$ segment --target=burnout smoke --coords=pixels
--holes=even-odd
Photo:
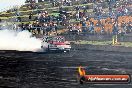
[[[6,30],[0,30],[0,50],[12,50],[25,51],[29,51],[38,52],[41,48],[41,40],[40,40],[35,37],[31,37],[32,35],[30,32],[26,31],[20,31]]]

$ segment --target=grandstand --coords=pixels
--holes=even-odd
[[[24,5],[19,8],[13,8],[7,11],[3,12],[0,13],[0,19],[1,23],[0,24],[0,28],[2,28],[4,21],[4,25],[10,25],[15,26],[13,25],[18,25],[18,28],[12,27],[12,29],[16,29],[20,28],[23,30],[28,30],[33,33],[38,34],[43,34],[47,35],[55,33],[55,34],[59,34],[68,33],[70,29],[71,30],[79,30],[80,33],[85,33],[104,34],[113,34],[122,33],[126,34],[131,32],[132,21],[132,17],[131,8],[132,6],[129,0],[37,0],[26,0]]]

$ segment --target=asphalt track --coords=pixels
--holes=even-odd
[[[77,50],[73,49],[70,53],[61,53],[47,54],[41,53],[21,52],[6,52],[0,51],[0,88],[27,88],[132,88],[132,84],[86,84],[82,85],[78,83],[77,76],[78,72],[77,69],[79,65],[83,66],[87,70],[87,74],[132,74],[132,54],[130,53],[111,52],[97,51],[81,50]]]

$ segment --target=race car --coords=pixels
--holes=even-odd
[[[66,39],[62,36],[44,36],[42,40],[42,44],[41,48],[45,51],[48,52],[55,51],[56,52],[57,51],[68,52],[72,49],[71,48],[70,42],[64,40]]]

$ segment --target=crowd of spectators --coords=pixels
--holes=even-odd
[[[37,29],[40,33],[42,29],[43,31],[43,33],[46,34],[49,32],[53,31],[57,33],[57,31],[59,28],[61,26],[65,28],[68,28],[70,32],[71,31],[75,30],[77,32],[87,32],[87,31],[91,33],[91,32],[93,33],[94,32],[96,27],[101,27],[101,32],[105,31],[104,24],[99,20],[107,18],[115,19],[115,22],[114,22],[110,24],[114,24],[113,27],[113,32],[117,32],[117,28],[119,24],[117,24],[117,20],[119,16],[131,15],[131,7],[129,2],[131,1],[127,0],[28,0],[25,2],[29,4],[27,6],[31,9],[39,9],[37,8],[42,6],[36,6],[36,2],[42,2],[47,1],[51,4],[53,8],[56,7],[60,8],[59,9],[58,13],[60,14],[58,16],[52,15],[49,14],[48,10],[42,10],[44,11],[38,10],[37,12],[38,16],[34,19],[33,17],[34,13],[31,12],[29,15],[29,21],[35,21],[32,23],[28,22],[30,23],[23,24],[23,23],[18,26],[23,30],[32,30]],[[21,22],[22,21],[21,14],[17,9],[15,15],[17,16],[16,20],[17,22]],[[122,23],[121,23],[120,27],[124,29],[131,29],[131,23],[126,24]],[[67,10],[62,6],[73,6],[72,11]],[[97,20],[98,21],[96,24],[92,21],[89,19],[93,18]],[[88,3],[92,3],[92,5],[77,5],[80,4],[86,4]],[[92,12],[90,13],[87,11],[90,10],[92,9]],[[107,10],[106,12],[104,8],[108,9],[108,12]],[[71,19],[76,21],[74,21],[72,22]],[[77,4],[74,6],[72,5]],[[86,23],[89,22],[89,24]],[[110,23],[106,22],[107,23],[109,24]]]
[[[33,15],[34,14],[30,13],[28,18],[30,21],[34,20],[33,24],[32,22],[31,24],[30,22],[25,24],[23,23],[19,25],[19,28],[23,30],[30,30],[28,31],[35,30],[35,28],[38,32],[38,33],[42,32],[40,31],[43,30],[43,34],[44,34],[48,35],[46,34],[51,31],[51,30],[57,33],[57,28],[58,24],[56,20],[56,17],[52,16],[49,15],[47,11],[42,11],[40,12],[39,12],[37,17],[34,19],[33,20]],[[18,23],[20,21],[19,19]],[[17,19],[18,21],[18,18]]]

